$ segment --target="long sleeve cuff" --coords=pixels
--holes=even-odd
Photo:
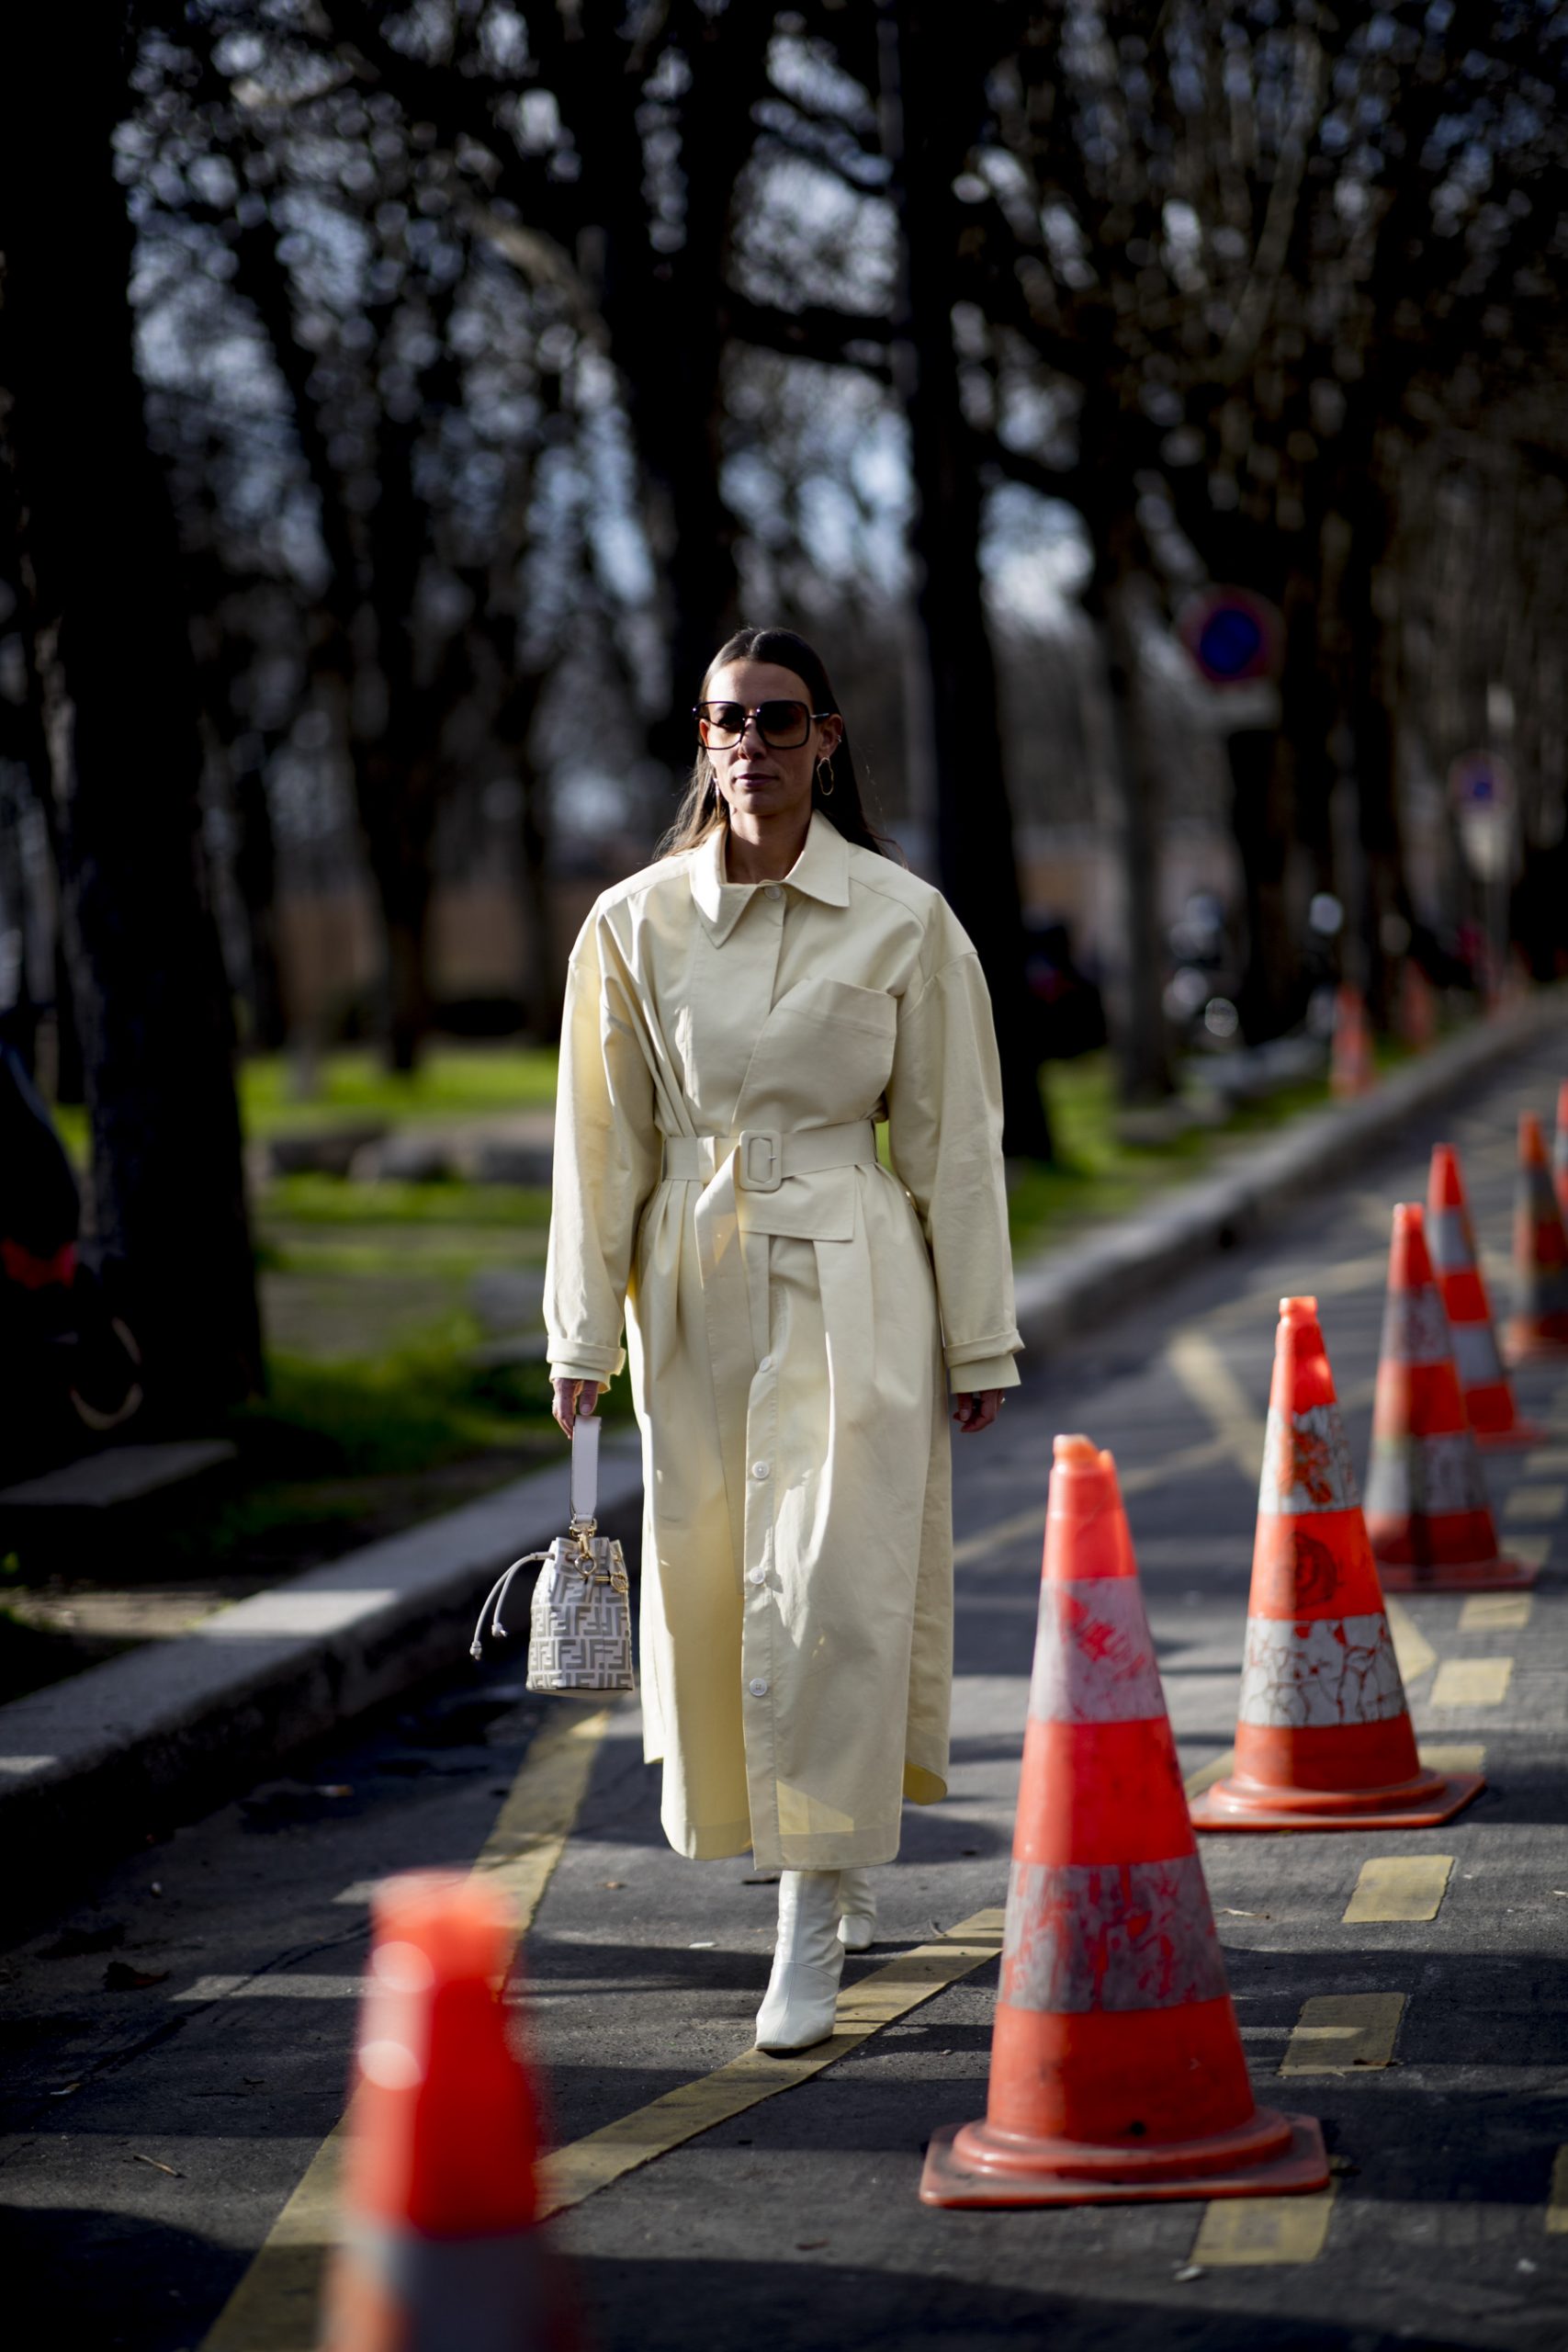
[[[621,1372],[626,1363],[625,1348],[618,1348],[613,1351],[594,1349],[581,1349],[570,1354],[558,1358],[553,1355],[548,1359],[551,1379],[578,1380],[592,1379],[605,1385]]]
[[[1021,1385],[1021,1376],[1014,1355],[1008,1354],[968,1360],[957,1364],[948,1363],[949,1390],[954,1394],[974,1393],[987,1389],[1006,1389]]]

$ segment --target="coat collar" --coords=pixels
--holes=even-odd
[[[819,811],[813,812],[803,849],[785,878],[785,886],[823,904],[841,908],[849,905],[848,844],[833,824]],[[724,944],[760,885],[730,883],[723,878],[725,833],[719,828],[694,851],[690,872],[693,897],[716,945]]]

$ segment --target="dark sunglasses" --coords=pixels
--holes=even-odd
[[[801,748],[808,740],[812,722],[824,719],[831,713],[811,711],[800,701],[779,699],[765,702],[750,709],[734,701],[708,701],[693,707],[701,740],[707,748],[733,749],[742,741],[748,720],[754,718],[761,741],[771,749]]]

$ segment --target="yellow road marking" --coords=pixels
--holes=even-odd
[[[1534,1450],[1524,1456],[1522,1466],[1525,1474],[1530,1476],[1568,1474],[1568,1447],[1552,1446]]]
[[[1521,1630],[1529,1624],[1532,1608],[1532,1596],[1529,1593],[1473,1594],[1463,1602],[1459,1620],[1460,1633],[1506,1632]]]
[[[1550,1534],[1524,1532],[1510,1530],[1506,1539],[1506,1548],[1508,1555],[1522,1563],[1539,1568],[1546,1565],[1551,1550]]]
[[[1173,1477],[1211,1467],[1229,1457],[1229,1446],[1223,1440],[1212,1439],[1175,1450],[1156,1462],[1117,1471],[1122,1498],[1156,1488]],[[953,1558],[956,1566],[983,1557],[994,1548],[1032,1536],[1043,1539],[1046,1498],[1043,1479],[1039,1500],[1028,1509],[983,1528],[954,1544]]]
[[[1506,1498],[1503,1512],[1504,1521],[1510,1523],[1515,1521],[1537,1523],[1551,1522],[1562,1516],[1568,1500],[1568,1485],[1543,1485],[1537,1487],[1522,1487],[1516,1489]]]
[[[1187,1777],[1184,1782],[1185,1792],[1190,1799],[1197,1797],[1231,1771],[1235,1761],[1234,1750],[1227,1750]]]
[[[1354,1890],[1342,1917],[1345,1924],[1400,1921],[1427,1921],[1437,1917],[1453,1865],[1453,1858],[1438,1855],[1378,1857],[1363,1862]]]
[[[1166,1356],[1178,1380],[1206,1418],[1235,1464],[1248,1480],[1257,1479],[1261,1466],[1266,1421],[1212,1339],[1198,1329],[1189,1329],[1179,1333],[1167,1344]]]
[[[1568,2144],[1558,2147],[1554,2159],[1545,2218],[1545,2227],[1548,2233],[1568,2234]]]
[[[1485,1747],[1478,1743],[1422,1743],[1418,1745],[1419,1760],[1427,1769],[1446,1773],[1479,1773],[1484,1770]]]
[[[1313,1293],[1321,1299],[1368,1290],[1382,1290],[1386,1281],[1388,1257],[1386,1246],[1379,1252],[1322,1269],[1312,1276]],[[1212,1312],[1204,1318],[1211,1328],[1224,1328],[1240,1322],[1257,1322],[1275,1308],[1285,1286],[1280,1280],[1242,1294]],[[1385,1206],[1383,1231],[1388,1232],[1388,1211]]]
[[[1403,1993],[1314,1996],[1304,2003],[1279,2069],[1282,2075],[1334,2074],[1383,2067],[1390,2064],[1406,1997]]]
[[[321,2146],[203,2343],[203,2352],[310,2352],[318,2337],[318,2304],[325,2249],[335,2241],[344,2127],[341,2122]],[[605,1707],[585,1713],[570,1704],[533,1742],[474,1868],[499,1879],[512,1899],[519,1935],[526,1933],[581,1806],[610,1714]]]
[[[1428,1703],[1434,1708],[1488,1707],[1501,1704],[1507,1693],[1514,1661],[1507,1657],[1486,1659],[1450,1659],[1440,1665],[1431,1688]]]
[[[979,1912],[937,1941],[916,1949],[857,1983],[840,1996],[835,2030],[829,2040],[811,2051],[774,2058],[754,2050],[554,2153],[542,2166],[540,2218],[578,2204],[599,2189],[772,2097],[821,2073],[891,2021],[998,1954],[1001,1947],[1003,1914],[999,1908]]]
[[[1420,1631],[1409,1611],[1397,1600],[1385,1597],[1385,1611],[1402,1680],[1407,1685],[1437,1663],[1437,1653]]]
[[[1331,2183],[1325,2189],[1306,2195],[1216,2199],[1206,2207],[1188,2260],[1204,2267],[1251,2267],[1307,2263],[1323,2253],[1337,2185]]]

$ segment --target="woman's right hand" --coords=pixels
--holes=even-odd
[[[553,1382],[553,1416],[569,1439],[579,1414],[585,1419],[592,1415],[604,1385],[592,1380],[556,1378]]]

